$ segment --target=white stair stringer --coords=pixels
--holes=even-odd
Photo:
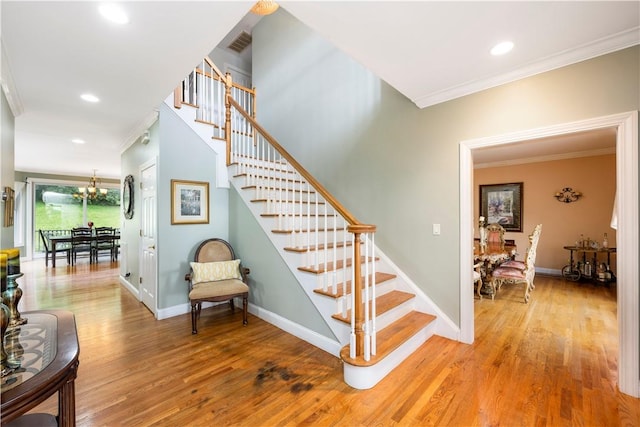
[[[212,138],[211,125],[195,121],[196,113],[196,108],[185,104],[179,109],[174,108],[173,92],[164,101],[193,131],[215,152],[216,166],[216,188],[229,188],[228,170],[226,164],[226,142],[219,139]]]
[[[409,339],[392,352],[386,357],[374,365],[368,366],[355,366],[348,363],[343,364],[344,379],[347,384],[356,389],[369,389],[374,386],[413,353],[433,335],[436,329],[437,320],[426,325]]]

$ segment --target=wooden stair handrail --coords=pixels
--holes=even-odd
[[[207,57],[205,57],[204,60],[220,78],[220,79],[224,80],[225,78],[225,74],[221,72],[217,66]]]
[[[241,107],[233,98],[229,97],[228,102],[260,133],[278,152],[284,158],[295,168],[306,181],[310,183],[323,198],[346,220],[349,225],[349,231],[357,230],[358,233],[375,232],[376,226],[361,223],[342,205],[303,167],[296,161],[294,157],[289,154],[278,142]]]

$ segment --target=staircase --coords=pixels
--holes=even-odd
[[[229,180],[236,189],[317,309],[325,319],[341,346],[339,357],[343,360],[345,382],[354,388],[367,389],[374,386],[437,331],[439,319],[430,313],[440,312],[428,298],[403,275],[397,268],[374,244],[375,226],[360,223],[319,183],[266,132],[243,107],[251,108],[253,104],[245,100],[241,106],[235,99],[236,93],[242,93],[242,89],[233,85],[229,76],[223,78],[212,63],[205,59],[200,70],[195,70],[190,85],[199,78],[218,75],[216,82],[226,86],[224,123],[204,120],[198,112],[207,97],[197,95],[198,91],[191,87],[185,91],[185,82],[176,93],[173,107],[197,110],[192,116],[197,125],[208,124],[214,129],[213,140],[225,138]],[[207,111],[220,111],[220,105],[206,107]],[[201,87],[213,86],[214,81],[207,81]],[[185,101],[185,93],[197,94]],[[209,95],[210,100],[221,98]]]

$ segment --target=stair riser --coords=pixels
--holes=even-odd
[[[241,174],[247,174],[265,176],[276,176],[286,178],[296,177],[298,174],[292,171],[291,168],[281,164],[268,163],[264,162],[260,162],[257,164],[244,164],[236,165],[235,172],[236,175]]]
[[[342,260],[345,258],[352,258],[353,254],[351,245],[346,248],[347,249],[341,247],[324,250],[323,249],[317,250],[309,250],[306,252],[300,254],[300,266],[309,266],[315,263],[324,263],[328,261],[332,262],[335,260]]]
[[[306,183],[297,178],[293,174],[281,173],[274,176],[267,176],[250,174],[244,177],[244,186],[282,187],[286,186],[289,188],[293,188],[297,190],[309,190],[310,188]]]
[[[304,230],[301,232],[298,230],[293,230],[281,229],[275,226],[271,228],[272,233],[286,236],[286,243],[285,247],[299,247],[314,246],[317,244],[323,244],[326,242],[329,244],[333,243],[333,233],[327,233],[311,231],[311,232]],[[343,242],[343,234],[341,230],[337,234],[338,243]],[[347,235],[349,239],[351,236]],[[325,233],[326,235],[326,241],[325,238]]]
[[[304,201],[301,203],[290,200],[286,201],[274,200],[266,200],[263,198],[252,197],[252,200],[258,200],[260,201],[255,203],[263,203],[262,213],[269,214],[275,214],[280,213],[283,209],[286,213],[298,215],[301,213],[305,215],[308,213],[315,215],[317,210],[317,214],[322,215],[326,214],[328,212],[332,216],[332,209],[330,206],[323,204],[318,204],[316,209],[315,203],[310,205]]]
[[[335,224],[337,229],[336,231],[338,242],[343,237],[344,231],[338,229],[346,227],[344,220],[331,216],[318,216],[312,215],[308,217],[305,213],[303,216],[288,213],[277,217],[273,217],[274,229],[289,230],[306,230],[327,229],[330,235],[334,233],[333,229]]]
[[[313,208],[315,204],[319,204],[324,201],[320,198],[316,199],[316,194],[306,192],[294,191],[290,188],[277,189],[266,187],[259,187],[253,188],[254,187],[248,189],[253,192],[253,199],[264,199],[287,202],[298,202],[302,201],[304,205],[309,204]],[[313,209],[310,213],[314,213]]]
[[[347,316],[347,312],[351,307],[351,297],[350,299],[351,291],[344,297],[335,297],[335,307],[336,305],[335,313],[343,316]],[[376,297],[379,297],[394,290],[396,285],[392,279],[376,286],[375,291]],[[384,326],[377,325],[377,329],[381,329],[390,323],[386,319],[383,324]],[[362,301],[366,301],[366,291],[362,289]],[[371,300],[373,296],[371,287],[369,290],[369,300]],[[326,290],[331,291],[330,283],[328,285]],[[393,321],[397,319],[395,316],[389,320]],[[323,287],[321,283],[318,287],[319,288]],[[338,283],[342,281],[339,279]],[[334,319],[336,321],[340,321],[335,319]]]
[[[353,272],[351,268],[350,268],[324,273],[319,275],[316,275],[316,279],[314,289],[325,289],[331,292],[333,284],[338,284],[347,281],[351,280]],[[342,309],[338,309],[337,312]]]
[[[379,363],[373,366],[361,367],[354,366],[347,363],[343,364],[345,382],[349,385],[354,388],[363,390],[372,388],[374,386],[415,351],[435,333],[435,327],[432,322],[411,338],[405,342]]]

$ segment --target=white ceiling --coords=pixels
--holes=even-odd
[[[2,40],[2,84],[16,113],[16,170],[86,176],[97,168],[98,176],[120,178],[120,151],[146,129],[155,109],[197,62],[223,40],[251,7],[252,2],[236,1],[185,2],[160,1],[122,2],[132,21],[123,27],[117,27],[104,21],[97,12],[98,3],[85,1],[41,2],[3,0],[0,4]],[[421,108],[531,75],[573,63],[640,43],[640,2],[480,2],[364,2],[287,2],[282,7],[389,83]],[[491,58],[487,52],[493,44],[507,38],[515,43],[515,50],[505,57]],[[97,104],[85,104],[78,96],[85,92],[93,92],[103,100]],[[567,143],[561,144],[581,153],[588,148]],[[84,138],[88,143],[79,146],[69,141],[74,138]],[[486,159],[476,157],[476,163],[496,162],[498,158]],[[528,151],[528,157],[546,155]]]

